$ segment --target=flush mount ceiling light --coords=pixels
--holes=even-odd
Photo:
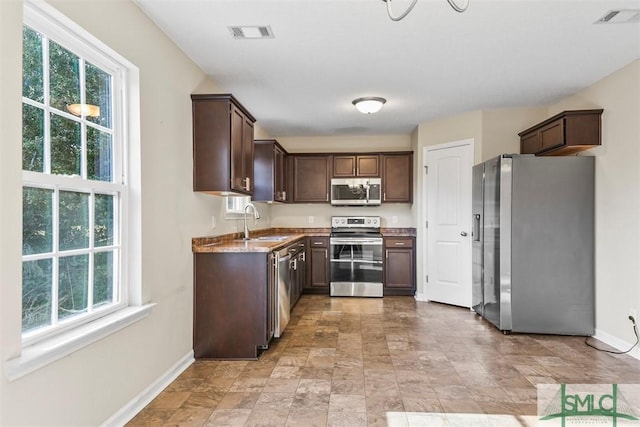
[[[366,114],[370,114],[378,112],[386,102],[386,99],[379,97],[364,97],[362,98],[358,98],[352,101],[352,103],[361,113]]]
[[[76,116],[100,117],[100,107],[95,105],[87,104],[67,104],[66,109],[72,114]]]
[[[416,4],[418,0],[412,0],[411,4],[407,8],[404,12],[399,15],[395,16],[392,11],[391,4],[392,0],[381,0],[387,3],[387,12],[390,19],[394,21],[400,21],[409,14]],[[467,9],[469,4],[469,0],[447,0],[450,6],[456,11],[462,13]]]

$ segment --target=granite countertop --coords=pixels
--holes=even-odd
[[[240,252],[252,253],[259,252],[268,253],[288,245],[308,236],[322,236],[329,237],[330,233],[330,228],[275,228],[250,231],[250,238],[253,240],[243,241],[243,233],[236,233],[218,236],[208,236],[192,238],[192,253],[217,253]],[[384,236],[415,236],[416,232],[415,228],[383,228],[380,233]],[[259,240],[266,237],[281,237],[283,240]]]

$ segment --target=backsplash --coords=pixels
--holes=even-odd
[[[271,207],[271,227],[298,227],[302,228],[313,227],[331,227],[331,216],[354,216],[358,215],[367,216],[381,216],[381,227],[386,228],[406,228],[415,226],[412,219],[411,204],[384,204],[380,206],[372,207],[334,207],[327,204],[288,204],[284,205],[274,204]]]

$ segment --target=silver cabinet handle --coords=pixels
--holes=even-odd
[[[403,242],[395,242],[394,245],[397,246],[403,246],[406,244]]]
[[[464,231],[460,233],[461,236],[466,237],[467,236],[467,232],[464,232]]]

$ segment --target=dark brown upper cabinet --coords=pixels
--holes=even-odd
[[[198,191],[219,194],[235,193],[249,195],[253,193],[254,178],[253,173],[253,165],[254,147],[253,140],[255,119],[231,94],[193,94],[192,99],[193,133],[193,190]]]
[[[382,185],[383,189],[382,202],[397,203],[411,203],[413,191],[412,189],[413,179],[413,154],[410,152],[402,152],[404,153],[384,154],[380,156],[382,160]]]
[[[289,187],[293,193],[293,202],[298,203],[329,202],[330,182],[331,170],[330,155],[315,154],[311,155],[297,154],[291,154],[288,158],[288,168],[291,184]]]
[[[286,165],[287,151],[275,140],[272,139],[268,140],[254,140],[254,173],[255,181],[253,199],[254,201],[269,202],[284,202],[288,201],[288,196],[286,185]]]
[[[370,154],[362,155],[343,155],[333,154],[333,177],[339,178],[358,177],[380,177],[379,156]]]
[[[590,110],[573,110],[560,113],[519,133],[521,144],[521,154],[529,154],[556,156],[569,155],[601,145],[601,116],[604,109],[594,109]]]

